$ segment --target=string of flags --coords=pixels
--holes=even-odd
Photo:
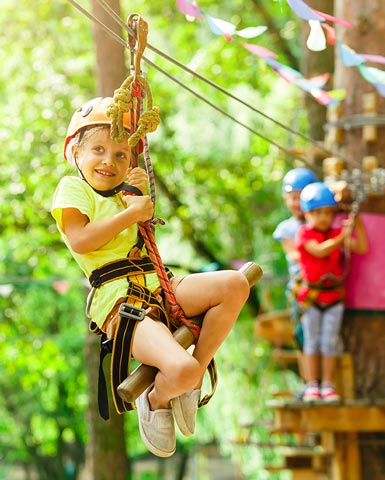
[[[358,54],[351,48],[337,40],[335,29],[330,23],[340,25],[346,28],[352,28],[351,24],[345,20],[311,8],[302,0],[286,0],[289,6],[297,16],[308,22],[310,31],[306,44],[309,49],[316,52],[326,49],[327,45],[336,45],[343,64],[348,67],[355,66],[363,78],[374,86],[381,95],[385,97],[385,71],[365,65],[366,62],[373,62],[385,64],[385,57],[379,55],[363,54]],[[341,89],[325,91],[324,88],[329,78],[329,74],[325,73],[311,78],[306,78],[298,71],[277,61],[277,54],[259,45],[251,43],[238,42],[241,46],[264,61],[284,80],[297,86],[312,95],[315,100],[322,105],[327,106],[338,103],[345,97],[345,91]],[[244,39],[250,39],[258,37],[267,31],[267,26],[259,26],[249,27],[239,30],[231,22],[210,16],[195,0],[176,0],[177,9],[185,15],[188,20],[206,20],[209,27],[213,34],[223,36],[230,43],[235,35]]]

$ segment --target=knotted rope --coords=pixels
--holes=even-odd
[[[152,95],[150,87],[147,81],[143,76],[138,76],[134,82],[134,76],[129,76],[123,83],[119,89],[115,90],[112,102],[107,109],[107,115],[111,120],[111,138],[117,142],[121,142],[125,139],[126,132],[123,125],[123,117],[124,113],[135,112],[134,108],[134,99],[142,95],[147,98],[147,110],[143,112],[137,122],[136,131],[132,132],[128,139],[128,145],[133,148],[139,143],[140,139],[148,133],[154,132],[160,123],[159,108],[152,105]],[[132,118],[135,120],[135,113]]]

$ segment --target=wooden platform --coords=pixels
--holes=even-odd
[[[352,400],[347,403],[329,404],[322,402],[312,404],[303,402],[290,402],[279,400],[272,400],[267,404],[275,410],[275,422],[274,430],[286,432],[362,432],[385,431],[385,406],[383,401],[378,403],[364,404],[359,401],[356,402]]]
[[[278,472],[287,470],[291,472],[292,476],[291,475],[292,480],[328,480],[328,474],[321,472],[316,472],[309,468],[300,468],[302,469],[280,467],[270,466],[266,466],[265,469],[270,472]]]

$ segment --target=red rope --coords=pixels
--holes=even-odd
[[[185,325],[189,328],[196,339],[198,339],[200,331],[200,327],[191,320],[187,319],[182,308],[177,302],[166,270],[157,247],[154,232],[154,223],[161,223],[161,219],[153,219],[155,220],[140,223],[138,227],[140,233],[143,237],[148,254],[153,263],[162,289],[163,289],[165,297],[170,307],[170,313],[175,325]],[[136,131],[135,119],[139,119],[142,112],[142,107],[143,89],[138,87],[138,81],[135,85],[131,84],[131,92],[132,98],[136,98],[136,108],[132,104],[131,113],[131,122],[132,132]],[[147,139],[145,136],[144,143],[144,156],[147,173],[149,177],[150,189],[151,198],[155,207],[155,185],[153,169],[151,163]],[[132,148],[132,156],[131,160],[133,168],[138,166],[138,147]]]

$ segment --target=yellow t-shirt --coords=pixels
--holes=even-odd
[[[121,193],[108,197],[104,197],[98,194],[81,178],[73,176],[66,176],[61,179],[55,192],[52,205],[51,211],[63,240],[78,264],[88,278],[94,269],[98,268],[106,263],[126,257],[128,253],[137,242],[137,226],[134,225],[122,231],[106,244],[94,251],[84,254],[78,254],[71,249],[68,239],[63,231],[62,218],[62,209],[67,208],[75,208],[88,217],[91,222],[111,217],[125,209]],[[110,282],[97,289],[92,301],[90,312],[91,319],[101,328],[106,317],[113,307],[118,299],[125,296],[128,284],[125,278]],[[156,274],[150,274],[146,276],[146,287],[153,291],[160,285]]]

